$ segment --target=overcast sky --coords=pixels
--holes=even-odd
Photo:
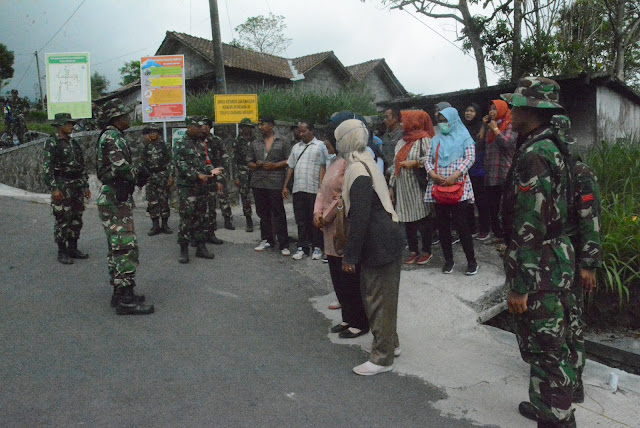
[[[287,27],[286,36],[293,40],[283,57],[295,57],[332,50],[345,66],[383,57],[404,86],[411,93],[430,94],[479,87],[474,59],[464,54],[434,32],[405,12],[385,10],[377,0],[371,0],[364,4],[357,0],[218,0],[222,41],[229,43],[234,37],[233,29],[251,16],[273,14],[285,16]],[[32,99],[39,98],[34,52],[39,51],[41,74],[44,78],[44,52],[90,52],[91,72],[97,71],[110,81],[109,90],[117,89],[120,81],[119,69],[126,61],[139,60],[141,56],[153,55],[164,39],[166,31],[178,31],[209,39],[211,35],[208,0],[84,0],[1,0],[0,5],[0,41],[15,53],[15,76],[3,92],[15,88]],[[456,38],[455,27],[451,21],[420,18],[450,42]],[[487,69],[489,84],[497,83],[498,75]],[[57,35],[51,39],[80,4],[80,7]]]

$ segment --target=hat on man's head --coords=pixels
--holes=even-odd
[[[268,123],[275,125],[275,121],[274,117],[269,115],[270,116],[262,116],[259,118],[259,122]]]
[[[61,126],[67,123],[71,123],[75,124],[77,122],[72,117],[70,113],[56,113],[54,117],[54,121],[52,123],[53,126],[58,127],[56,126]]]
[[[160,128],[157,124],[153,123],[149,123],[143,128],[142,132],[143,134],[147,134],[154,133],[154,132],[159,133],[160,129]]]
[[[202,116],[194,115],[190,115],[192,116],[188,116],[185,118],[185,122],[188,127],[191,126],[201,126],[206,124],[205,119],[207,119]]]
[[[12,89],[11,92],[11,94],[18,94],[18,90],[16,89]]]
[[[255,125],[250,121],[252,120],[248,118],[244,118],[239,122],[239,126],[246,126],[251,127]]]
[[[128,107],[122,102],[120,98],[113,98],[105,103],[102,109],[102,117],[106,122],[110,122],[112,119],[131,113],[132,109]]]
[[[501,98],[514,107],[525,107],[550,109],[563,108],[559,103],[560,93],[560,87],[557,82],[549,78],[529,76],[522,78],[518,81],[517,87],[513,93],[501,94]]]

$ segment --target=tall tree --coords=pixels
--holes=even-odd
[[[124,63],[124,66],[119,69],[122,79],[120,83],[123,86],[127,85],[136,81],[140,79],[140,61],[132,61]]]
[[[625,82],[625,57],[629,49],[640,41],[640,2],[637,0],[603,0],[609,20],[612,38],[611,55],[611,75]]]
[[[291,43],[291,39],[285,36],[286,25],[284,16],[278,15],[274,15],[270,12],[269,16],[265,16],[261,15],[249,18],[242,24],[235,27],[235,31],[238,35],[237,39],[234,38],[231,44],[240,47],[264,53],[275,54],[283,52]]]
[[[9,79],[13,77],[14,71],[13,65],[14,63],[14,52],[9,50],[5,45],[0,43],[0,89],[6,84],[5,79]]]
[[[96,70],[91,77],[91,89],[92,99],[96,99],[102,96],[106,95],[109,82],[104,75],[99,74]]]

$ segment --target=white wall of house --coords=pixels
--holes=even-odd
[[[640,142],[640,105],[609,88],[604,86],[597,87],[597,125],[598,141],[606,141],[613,142],[619,139],[623,139],[630,138]]]

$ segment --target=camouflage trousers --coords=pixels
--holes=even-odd
[[[150,175],[145,188],[146,190],[146,196],[148,203],[147,211],[152,219],[165,218],[169,218],[170,214],[169,200],[170,196],[170,188],[168,184],[169,176],[168,171]]]
[[[54,238],[56,243],[64,243],[78,240],[83,224],[82,218],[84,209],[84,189],[82,181],[75,180],[71,181],[57,181],[58,187],[63,196],[62,200],[57,202],[52,200],[51,205],[53,214],[55,219],[54,230]]]
[[[26,140],[25,135],[28,129],[25,120],[22,118],[18,118],[14,117],[12,121],[5,121],[5,131],[9,137],[10,140],[13,141],[13,135],[15,134],[19,140],[19,144],[23,144]]]
[[[108,185],[102,185],[97,201],[99,216],[106,234],[108,247],[107,262],[111,283],[114,287],[125,287],[136,286],[134,281],[138,262],[139,254],[133,219],[133,200],[131,196],[126,202],[117,202],[114,191]]]
[[[218,192],[217,187],[217,183],[211,183],[207,185],[208,189],[206,199],[206,212],[205,223],[208,228],[213,227],[216,221],[217,214],[216,209],[219,204],[222,215],[226,219],[230,219],[232,215],[229,200],[229,195],[226,180],[222,179],[220,182],[223,186],[222,192]]]
[[[576,306],[573,294],[568,291],[548,292],[544,290],[528,294],[527,311],[515,317],[515,328],[521,355],[524,361],[530,364],[530,376],[529,395],[530,401],[537,411],[539,420],[557,424],[566,423],[573,419],[572,395],[576,380],[576,373],[569,359],[570,350],[567,344],[568,329],[572,323],[571,319],[575,311],[571,310]]]
[[[576,375],[576,383],[575,388],[579,387],[582,383],[582,374],[584,369],[586,357],[585,350],[584,333],[585,323],[583,314],[584,310],[584,300],[583,289],[578,279],[578,267],[576,270],[576,277],[571,288],[571,294],[574,304],[569,307],[569,327],[567,331],[567,345],[569,349],[569,361]]]
[[[194,187],[189,187],[177,186],[179,201],[180,224],[177,239],[179,244],[189,243],[193,237],[196,243],[204,242],[205,236],[204,222],[206,211],[206,207],[207,189],[206,185],[197,185]]]
[[[238,178],[239,182],[239,187],[238,187],[242,205],[243,209],[243,214],[245,217],[249,217],[252,215],[251,200],[251,194],[250,181],[248,176],[244,174],[239,174]]]

